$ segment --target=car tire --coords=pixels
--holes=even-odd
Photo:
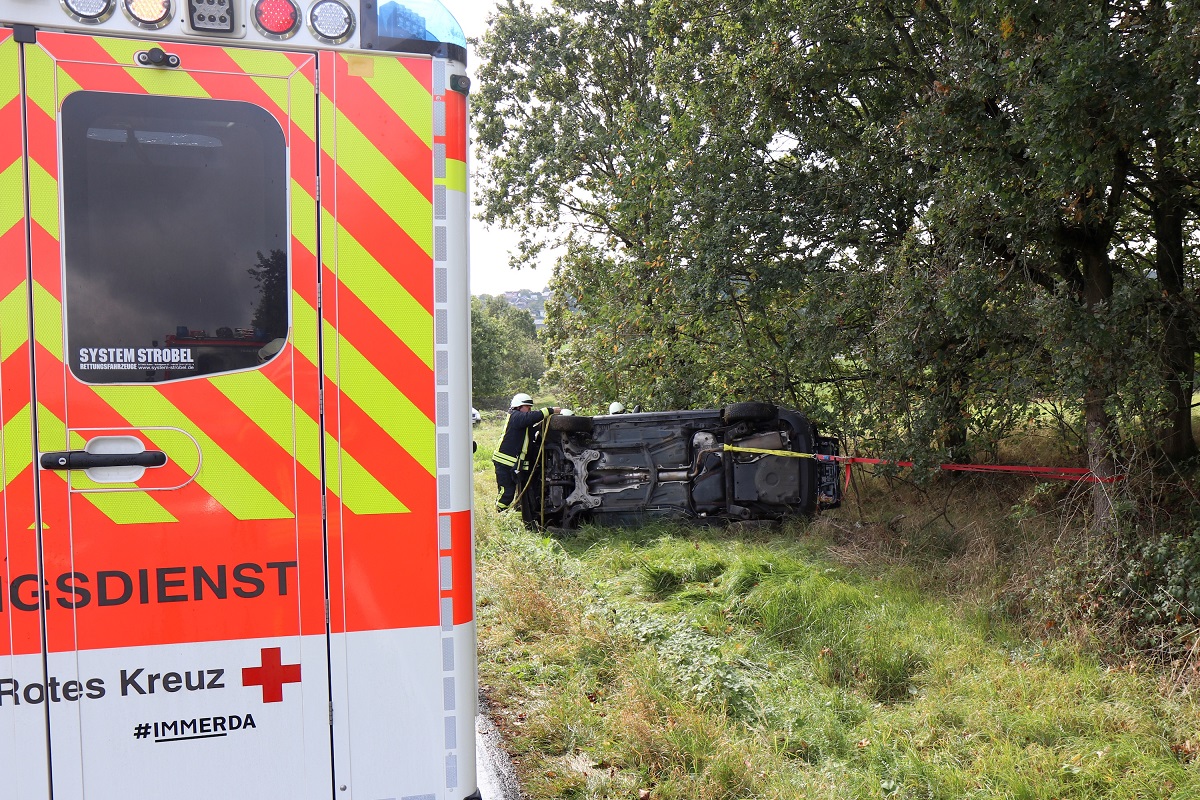
[[[573,433],[578,432],[590,433],[593,429],[593,421],[591,417],[571,415],[560,415],[556,414],[549,418],[548,426],[550,430]]]
[[[724,408],[723,417],[726,424],[732,424],[740,422],[755,422],[771,420],[777,417],[778,411],[775,405],[765,402],[751,401],[730,404]]]

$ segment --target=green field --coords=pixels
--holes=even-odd
[[[587,529],[561,540],[527,532],[516,516],[491,511],[495,488],[488,459],[497,424],[492,420],[477,429],[476,516],[480,676],[493,718],[504,734],[530,798],[652,798],[656,800],[738,798],[989,798],[1064,800],[1071,798],[1200,798],[1200,684],[1187,678],[1187,667],[1104,662],[1085,636],[1062,637],[1052,624],[1005,608],[1004,535],[1036,554],[1036,495],[1018,487],[972,503],[970,482],[958,491],[958,505],[930,512],[919,528],[890,506],[887,491],[829,514],[811,525],[700,530],[664,525],[632,530]]]

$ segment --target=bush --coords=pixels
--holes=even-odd
[[[1140,655],[1164,665],[1188,656],[1200,634],[1200,521],[1172,522],[1157,521],[1130,520],[1118,531],[1103,533],[1081,531],[1060,542],[1047,569],[1033,575],[1029,607],[1034,616],[1030,621],[1050,633],[1060,633],[1087,640],[1103,654],[1121,658]]]
[[[1187,649],[1192,637],[1200,626],[1200,524],[1184,530],[1170,530],[1162,532],[1145,542],[1132,544],[1124,584],[1116,594],[1118,605],[1125,608],[1125,621],[1133,635],[1133,643],[1140,649],[1160,652],[1164,658],[1174,658]]]

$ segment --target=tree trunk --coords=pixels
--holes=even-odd
[[[941,412],[942,421],[940,446],[946,451],[952,463],[970,463],[972,459],[967,447],[968,436],[967,421],[963,412],[962,397],[970,379],[965,370],[958,366],[945,371],[941,376],[937,388],[938,394],[943,398]]]
[[[1107,375],[1111,354],[1104,353],[1093,359],[1084,398],[1084,409],[1088,466],[1092,474],[1099,480],[1115,476],[1115,462],[1113,454],[1112,423],[1107,404],[1110,393],[1110,381]],[[1103,313],[1103,307],[1111,302],[1113,291],[1112,267],[1106,251],[1099,247],[1093,247],[1083,254],[1086,308],[1093,314]],[[1109,490],[1112,484],[1101,481],[1092,484],[1093,515],[1092,524],[1094,530],[1101,531],[1111,528],[1114,521],[1112,500]]]
[[[1196,455],[1197,449],[1193,434],[1191,405],[1195,382],[1195,349],[1189,333],[1189,320],[1185,302],[1184,229],[1185,214],[1180,197],[1181,176],[1170,167],[1161,167],[1157,183],[1154,187],[1156,197],[1152,211],[1156,244],[1156,269],[1164,300],[1162,309],[1164,374],[1168,397],[1164,422],[1159,442],[1163,455],[1170,459],[1181,460]]]

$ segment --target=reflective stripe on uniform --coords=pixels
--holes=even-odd
[[[513,418],[513,413],[520,413],[524,414],[537,413],[541,415],[541,420],[544,420],[552,414],[551,408],[547,407],[536,411],[526,412],[517,412],[510,410],[505,426],[495,447],[494,462],[523,469],[527,469],[529,465],[527,457],[529,444],[529,427],[524,428],[520,452],[514,456],[502,451],[503,446],[510,433],[509,427]]]

